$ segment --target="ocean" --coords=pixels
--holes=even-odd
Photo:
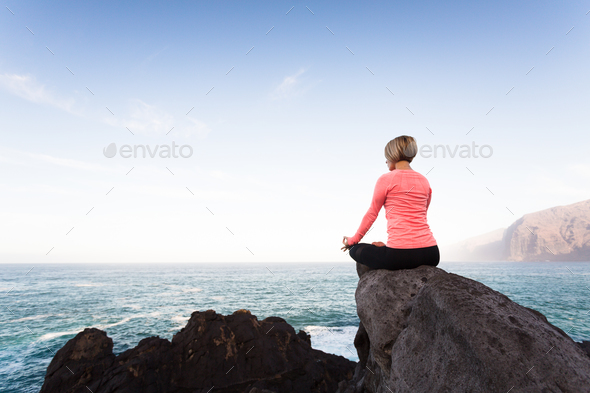
[[[302,329],[311,335],[312,347],[358,361],[353,341],[359,323],[354,296],[358,278],[354,263],[320,263],[242,264],[112,264],[90,265],[83,264],[39,265],[8,264],[0,265],[0,290],[3,294],[0,312],[0,392],[38,392],[42,385],[46,369],[54,354],[70,339],[87,327],[103,328],[113,340],[115,355],[133,347],[143,338],[156,335],[168,339],[185,325],[192,312],[212,309],[221,314],[228,315],[239,309],[247,309],[260,320],[270,316],[281,316],[297,330]],[[441,262],[438,268],[476,280],[504,294],[517,303],[538,310],[546,316],[549,322],[566,331],[574,341],[590,340],[590,262],[497,262],[475,263]]]

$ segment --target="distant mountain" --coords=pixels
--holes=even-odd
[[[500,229],[445,247],[441,247],[441,259],[449,261],[496,261],[500,260],[511,261],[590,261],[590,199],[565,206],[559,206],[524,215],[506,229]]]
[[[508,227],[502,239],[503,259],[515,261],[590,261],[590,199],[570,205],[555,207],[525,215]]]

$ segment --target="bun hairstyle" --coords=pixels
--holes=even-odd
[[[385,157],[391,162],[395,163],[395,162],[404,160],[410,162],[411,162],[416,155],[418,151],[417,144],[414,138],[406,135],[402,135],[388,142],[385,148]]]

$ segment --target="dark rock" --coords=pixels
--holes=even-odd
[[[565,332],[549,323],[545,317],[537,311],[517,304],[504,295],[476,281],[429,266],[421,266],[415,269],[366,271],[362,274],[356,292],[357,311],[361,321],[355,340],[359,361],[352,380],[340,382],[337,393],[442,392],[590,392],[590,359],[581,348],[588,348],[588,342],[577,345]]]
[[[112,339],[108,338],[105,332],[94,328],[87,328],[65,344],[56,354],[48,366],[43,387],[41,391],[46,392],[55,392],[62,391],[75,392],[82,391],[94,381],[100,378],[106,370],[113,365],[116,356],[112,354],[113,344]],[[61,390],[64,386],[68,386],[68,390]]]
[[[302,340],[306,342],[311,346],[311,336],[306,332],[302,330],[300,330],[297,334],[298,337],[302,339]]]
[[[356,268],[357,274],[359,277],[360,279],[366,272],[374,270],[376,270],[364,265],[357,262],[356,264]]]
[[[260,321],[247,310],[239,310],[230,315],[223,316],[212,310],[193,313],[187,325],[170,340],[152,337],[141,340],[137,346],[116,356],[112,353],[113,343],[102,330],[87,329],[80,333],[57,352],[48,369],[41,393],[82,392],[104,393],[119,392],[172,393],[204,392],[261,393],[292,392],[335,392],[339,381],[351,379],[356,363],[340,356],[330,354],[311,348],[310,337],[304,332],[297,333],[283,318],[269,317]]]
[[[590,341],[586,341],[582,340],[584,341],[577,343],[588,356],[590,357]]]
[[[276,393],[276,392],[265,389],[262,389],[262,390],[255,387],[248,392],[249,393]]]

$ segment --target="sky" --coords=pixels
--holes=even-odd
[[[370,204],[377,178],[388,171],[384,155],[385,144],[399,135],[413,135],[422,151],[440,144],[437,157],[420,153],[411,167],[426,176],[433,191],[427,219],[445,261],[444,246],[509,225],[524,214],[590,198],[590,96],[590,2],[502,1],[321,2],[149,1],[36,2],[5,0],[0,15],[0,259],[2,263],[199,262],[352,262],[341,249],[343,236],[353,236]],[[387,241],[384,209],[362,242]]]

